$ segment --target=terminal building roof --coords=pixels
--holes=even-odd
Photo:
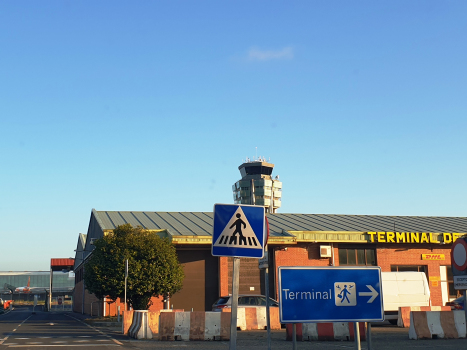
[[[281,243],[290,240],[345,241],[368,241],[368,237],[362,237],[365,232],[426,232],[441,233],[446,232],[467,233],[467,217],[441,217],[407,216],[353,215],[309,214],[288,214],[276,213],[267,215],[270,229],[270,243]],[[140,226],[147,230],[163,231],[174,240],[182,243],[183,237],[203,237],[210,238],[212,234],[213,212],[161,212],[139,211],[99,211],[93,210],[93,214],[103,232],[110,231],[123,224],[130,223],[133,227]],[[352,240],[347,236],[352,235]]]

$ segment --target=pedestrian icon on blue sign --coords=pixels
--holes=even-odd
[[[357,304],[356,291],[356,284],[353,282],[334,282],[335,296],[335,306],[354,306]]]

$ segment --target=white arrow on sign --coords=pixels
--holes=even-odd
[[[379,294],[371,285],[366,285],[366,287],[370,289],[370,292],[359,292],[359,296],[371,296],[371,298],[366,302],[368,303],[372,303],[374,300]]]

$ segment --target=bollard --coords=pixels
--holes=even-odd
[[[117,322],[120,322],[120,306],[118,306],[117,309]]]

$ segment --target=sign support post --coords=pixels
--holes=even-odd
[[[296,323],[293,323],[292,328],[292,338],[293,350],[296,350],[297,346],[296,337]]]
[[[371,322],[367,322],[367,344],[368,350],[372,350],[371,339]]]
[[[266,267],[265,270],[265,285],[266,305],[266,312],[267,332],[267,346],[268,350],[271,350],[271,337],[270,316],[270,308],[269,297],[270,299],[269,292],[269,284],[268,267]],[[268,260],[268,256],[267,243],[265,246],[264,253]]]
[[[361,350],[360,335],[359,322],[354,322],[354,334],[355,346],[355,350]]]
[[[467,299],[467,290],[464,290],[464,309],[465,315],[466,325],[467,323],[467,301],[466,303]]]
[[[237,332],[237,318],[238,300],[239,278],[240,262],[240,258],[234,256],[233,261],[233,267],[232,290],[231,316],[230,342],[229,350],[236,350]]]

